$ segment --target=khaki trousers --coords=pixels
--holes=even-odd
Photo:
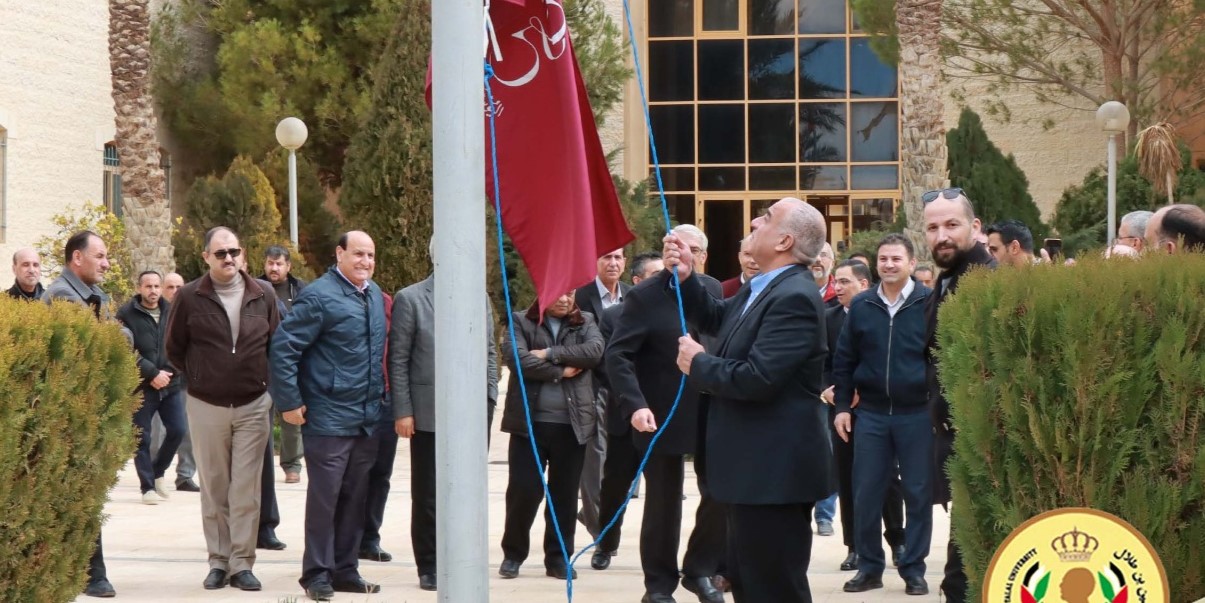
[[[201,489],[201,513],[211,569],[221,569],[232,574],[251,569],[255,562],[261,495],[261,476],[267,439],[270,435],[271,399],[266,393],[249,404],[235,408],[213,405],[187,395],[186,408]]]

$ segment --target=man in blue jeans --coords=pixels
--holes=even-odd
[[[858,413],[852,476],[855,505],[854,532],[855,548],[859,558],[857,575],[843,586],[846,592],[860,592],[883,587],[882,576],[886,564],[879,527],[885,495],[897,462],[906,511],[905,546],[897,567],[909,595],[928,595],[924,560],[929,550],[932,532],[933,429],[928,414],[928,384],[925,376],[926,328],[925,302],[931,291],[910,276],[916,264],[912,243],[903,235],[889,234],[879,243],[877,267],[881,281],[879,286],[855,296],[839,340],[833,366],[837,414],[833,423],[839,437],[847,442],[852,429],[852,412]],[[861,400],[856,410],[851,410],[855,391]]]

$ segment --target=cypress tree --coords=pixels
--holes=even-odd
[[[952,186],[964,189],[974,205],[977,215],[986,226],[1002,219],[1017,219],[1028,226],[1038,241],[1045,237],[1048,230],[1041,220],[1041,215],[1028,190],[1028,180],[1011,154],[1006,156],[990,140],[979,116],[972,109],[964,108],[960,115],[958,126],[948,131],[947,140],[949,151],[949,177]]]

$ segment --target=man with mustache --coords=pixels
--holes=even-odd
[[[926,373],[929,395],[929,405],[934,433],[934,453],[935,458],[933,504],[947,505],[950,500],[950,487],[945,470],[946,462],[952,453],[955,430],[950,418],[949,407],[937,377],[937,341],[938,311],[945,298],[954,293],[962,276],[975,267],[995,268],[996,261],[984,245],[975,239],[981,224],[970,201],[961,188],[927,192],[922,196],[924,233],[935,263],[943,271],[926,303],[927,331],[927,356]],[[969,602],[967,580],[959,549],[952,535],[948,542],[945,575],[940,588],[952,603]]]
[[[261,479],[265,452],[270,436],[271,399],[268,394],[270,340],[280,320],[275,292],[240,268],[238,258],[243,252],[235,232],[220,225],[207,231],[202,255],[210,271],[179,289],[168,324],[166,351],[172,365],[187,377],[186,409],[199,476],[204,486],[201,493],[202,520],[208,551],[210,571],[202,584],[207,591],[223,588],[227,583],[242,590],[259,591],[262,585],[253,574],[262,493]]]
[[[45,290],[40,282],[41,276],[41,268],[40,259],[37,252],[31,248],[23,248],[14,253],[12,269],[15,277],[14,285],[7,292],[11,298],[32,301],[40,299]]]
[[[308,284],[291,273],[291,259],[289,250],[283,246],[273,245],[266,249],[264,255],[264,274],[258,278],[268,281],[273,287],[287,314],[292,308],[294,300]],[[280,464],[285,473],[285,483],[299,483],[304,451],[299,427],[280,420],[281,442]]]
[[[830,243],[825,242],[818,256],[810,267],[812,275],[824,301],[827,307],[835,307],[840,305],[832,281],[832,271],[834,264],[834,253]]]

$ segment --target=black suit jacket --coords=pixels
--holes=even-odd
[[[595,280],[591,280],[588,284],[577,289],[574,294],[575,302],[579,309],[585,312],[589,312],[594,315],[596,319],[600,319],[603,308],[601,297]],[[633,286],[620,280],[618,284],[621,296],[621,302]]]
[[[717,300],[706,293],[698,278],[686,279],[681,287],[688,318],[703,332],[717,333],[718,347],[712,352],[694,357],[689,381],[698,388],[709,405],[705,446],[707,479],[715,500],[729,504],[764,505],[805,503],[825,499],[836,490],[827,408],[819,398],[825,356],[827,352],[823,302],[807,268],[795,265],[776,276],[741,314],[751,290],[748,286],[730,300]]]
[[[608,437],[625,436],[631,429],[629,419],[624,415],[618,398],[611,383],[605,360],[595,370],[595,382],[606,405],[605,429]],[[624,308],[624,304],[618,304],[604,310],[598,320],[599,328],[608,349],[617,323]]]
[[[834,384],[833,373],[833,360],[837,348],[837,344],[847,313],[843,306],[839,305],[835,307],[826,307],[825,316],[828,349],[825,360],[822,387],[826,389]]]
[[[630,416],[639,409],[652,409],[657,425],[665,430],[654,449],[657,454],[695,454],[699,428],[699,404],[697,388],[687,385],[671,423],[664,424],[681,384],[682,375],[676,364],[681,329],[675,293],[671,287],[672,275],[666,270],[637,284],[626,294],[619,319],[606,351],[605,361],[613,395],[617,400],[621,416],[630,429]],[[717,299],[723,295],[720,283],[713,278],[702,276],[701,281],[706,293]],[[633,431],[633,441],[638,450],[645,451],[653,434]],[[687,329],[696,338],[700,337],[696,329]]]

